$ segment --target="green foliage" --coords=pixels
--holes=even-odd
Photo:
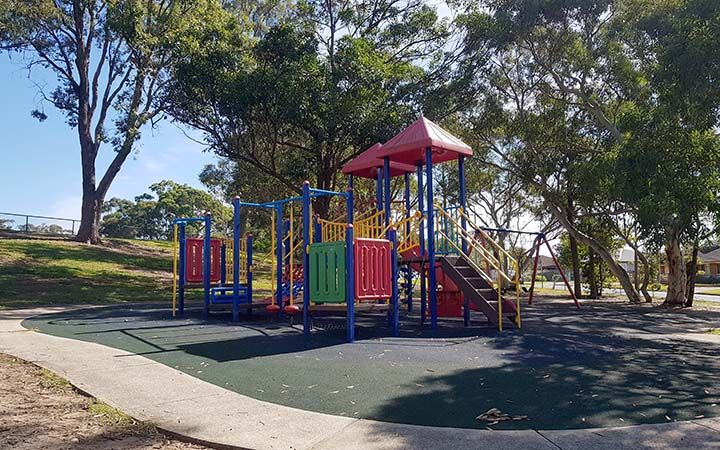
[[[115,198],[109,200],[105,205],[105,212],[101,224],[101,233],[105,236],[114,237],[148,239],[171,239],[173,231],[172,222],[175,218],[187,217],[202,217],[206,211],[211,212],[213,219],[213,232],[218,233],[227,233],[232,226],[232,210],[220,201],[204,191],[170,181],[161,181],[150,186],[150,191],[154,194],[146,194],[136,197],[133,201]],[[187,229],[191,234],[200,230],[196,224]]]
[[[241,30],[227,26],[221,38],[189,52],[185,63],[177,67],[171,89],[171,114],[178,120],[202,131],[215,153],[252,167],[280,183],[285,189],[297,192],[305,178],[322,188],[334,189],[338,187],[338,169],[353,156],[376,142],[388,139],[416,115],[415,91],[426,78],[423,68],[413,63],[440,50],[444,30],[433,9],[418,1],[402,5],[388,1],[375,2],[353,1],[340,6],[334,3],[302,2],[296,4],[292,20],[281,21],[256,38],[245,38]],[[317,204],[318,212],[327,214],[328,204]]]

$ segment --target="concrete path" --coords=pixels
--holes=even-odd
[[[235,448],[270,449],[453,449],[461,448],[567,450],[572,449],[720,449],[720,418],[654,425],[629,426],[620,428],[550,431],[500,431],[423,427],[340,417],[300,410],[264,402],[231,392],[140,356],[97,344],[50,336],[24,329],[20,322],[31,315],[66,310],[58,307],[29,310],[0,312],[0,352],[10,354],[58,373],[78,388],[142,421],[152,422],[162,429],[195,441]]]

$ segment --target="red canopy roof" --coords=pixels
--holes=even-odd
[[[355,176],[375,179],[377,176],[377,168],[383,169],[384,160],[377,156],[383,147],[381,143],[377,143],[372,146],[344,165],[342,169],[343,173]],[[414,172],[415,168],[414,166],[391,161],[390,164],[390,176],[392,177]]]
[[[472,149],[458,138],[426,118],[422,116],[404,130],[384,144],[377,157],[379,158],[390,157],[391,161],[408,164],[415,164],[419,161],[425,164],[425,149],[431,146],[433,155],[432,160],[433,164],[445,161],[457,159],[461,156],[472,156]]]

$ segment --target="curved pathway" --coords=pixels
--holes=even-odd
[[[69,308],[39,308],[30,310],[0,311],[0,351],[21,358],[58,373],[80,389],[141,421],[149,421],[166,431],[200,442],[235,448],[266,449],[379,449],[412,448],[445,449],[468,448],[511,449],[570,449],[581,448],[604,449],[720,449],[720,419],[702,419],[685,422],[600,429],[565,430],[496,431],[412,426],[335,416],[290,408],[261,401],[226,390],[144,357],[98,344],[47,335],[27,330],[21,326],[22,320],[37,314],[65,311]]]

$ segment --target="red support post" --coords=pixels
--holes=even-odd
[[[534,242],[535,256],[530,289],[529,296],[528,304],[532,305],[535,284],[537,272],[540,253],[540,247],[541,245],[540,238],[541,237],[537,236]]]
[[[573,300],[577,309],[581,309],[576,295],[570,286],[568,281],[550,245],[545,236],[542,237],[553,259],[554,263],[558,269],[567,288],[570,293]]]

